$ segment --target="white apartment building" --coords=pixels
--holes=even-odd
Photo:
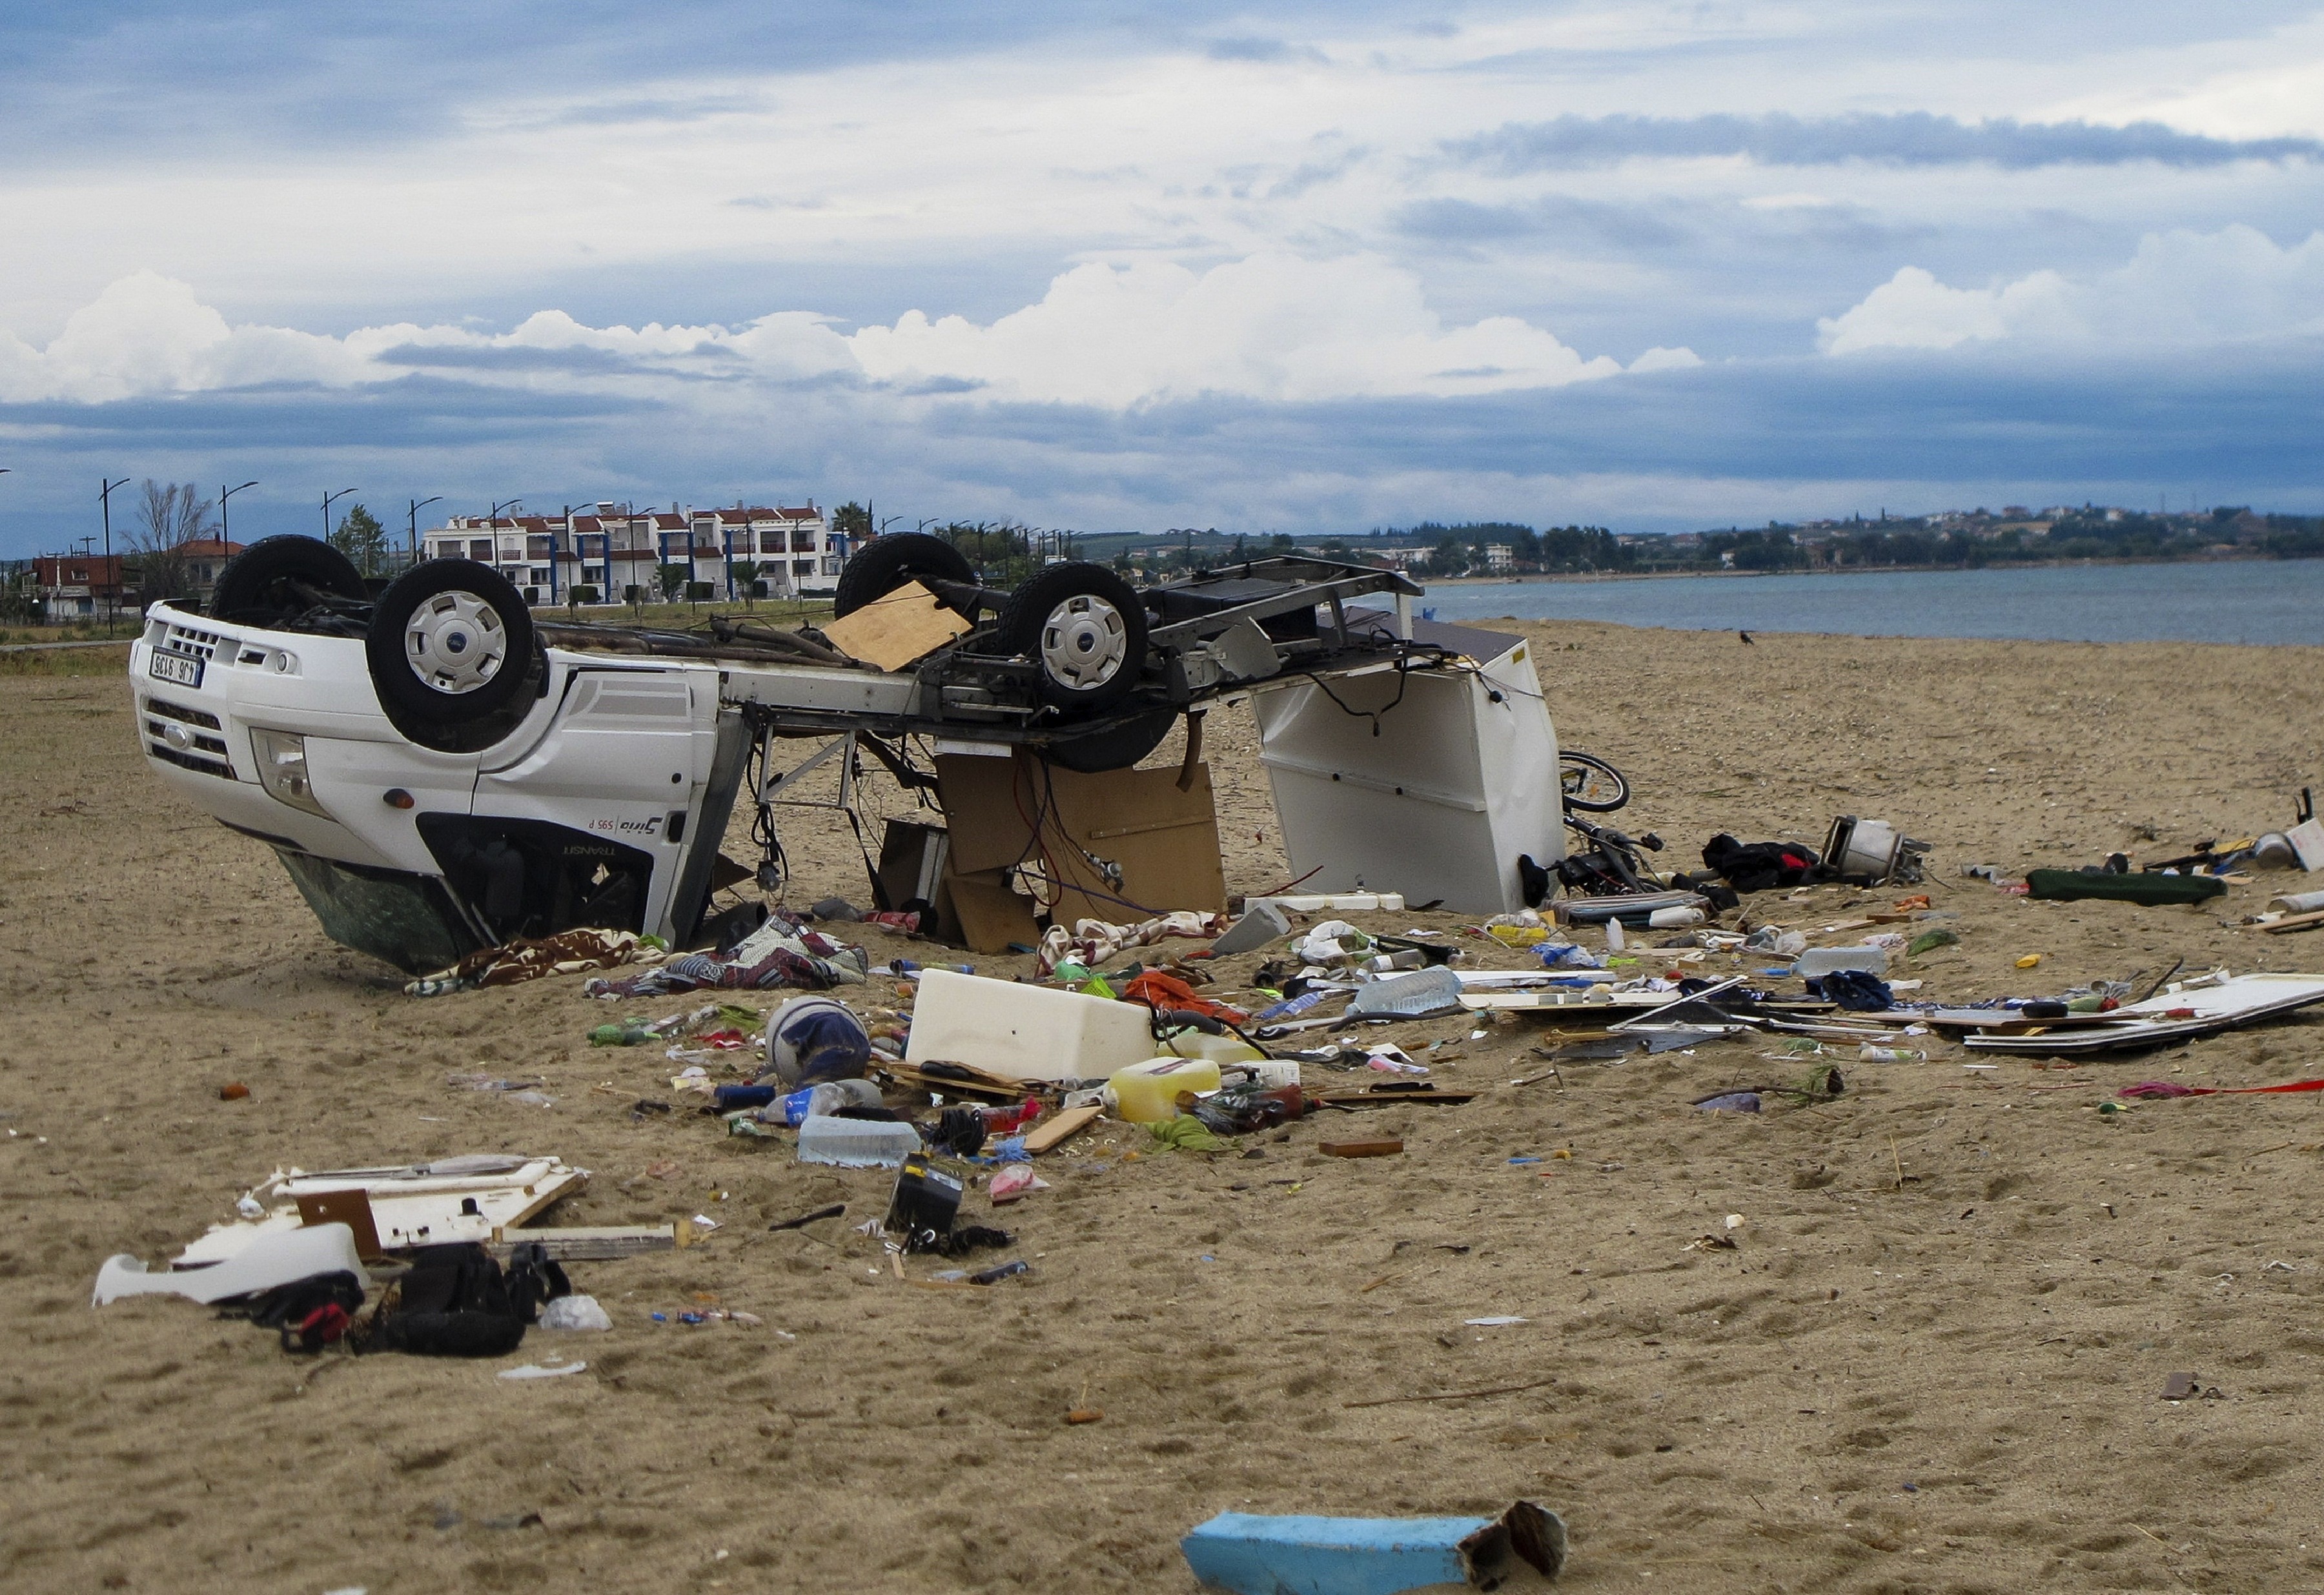
[[[466,558],[495,567],[535,604],[562,604],[579,588],[594,591],[595,603],[625,603],[633,588],[651,601],[661,599],[660,569],[683,567],[693,595],[721,600],[744,596],[742,567],[750,567],[751,596],[829,596],[849,551],[846,538],[832,531],[827,515],[811,501],[802,506],[747,506],[661,511],[604,502],[555,516],[453,517],[422,535],[426,558]]]

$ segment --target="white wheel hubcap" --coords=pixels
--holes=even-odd
[[[415,674],[434,689],[451,695],[464,695],[484,687],[497,676],[506,660],[507,642],[502,619],[492,606],[472,594],[456,591],[438,595],[425,602],[406,625],[407,659]]]
[[[1092,690],[1111,681],[1122,667],[1127,656],[1127,630],[1122,615],[1111,604],[1095,595],[1081,595],[1068,599],[1053,610],[1043,626],[1041,648],[1044,668],[1053,679],[1075,691]]]

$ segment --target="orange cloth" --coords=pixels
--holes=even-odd
[[[1247,1023],[1250,1016],[1242,1010],[1198,997],[1185,982],[1160,971],[1147,971],[1129,982],[1121,994],[1124,1000],[1144,1003],[1156,1009],[1192,1011],[1235,1024]]]

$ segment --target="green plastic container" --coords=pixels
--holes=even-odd
[[[2088,873],[2077,871],[2034,870],[2026,876],[2031,898],[2051,900],[2101,899],[2155,906],[2201,902],[2227,892],[2227,881],[2215,877],[2151,872],[2124,873]]]

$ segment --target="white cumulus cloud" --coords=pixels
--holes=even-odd
[[[1586,359],[1551,334],[1518,318],[1491,317],[1466,326],[1445,327],[1413,274],[1367,256],[1319,262],[1268,251],[1199,272],[1174,263],[1084,264],[1055,279],[1042,300],[987,325],[910,312],[891,326],[864,327],[848,340],[865,373],[879,380],[901,383],[944,380],[977,384],[998,397],[1118,407],[1208,393],[1293,401],[1409,395],[1447,396],[1554,386],[1611,376],[1624,368],[1607,355]],[[1642,364],[1647,370],[1692,363],[1689,350],[1655,350]]]
[[[917,312],[844,336],[814,312],[779,311],[743,325],[590,326],[558,309],[539,310],[505,334],[410,322],[361,327],[339,338],[260,324],[232,325],[188,284],[146,271],[118,280],[74,314],[44,349],[0,330],[0,402],[93,402],[281,383],[347,387],[437,368],[473,382],[587,386],[739,377],[771,381],[839,375],[905,389],[1116,408],[1209,393],[1277,401],[1470,394],[1556,386],[1615,375],[1626,368],[1607,355],[1587,358],[1524,318],[1499,316],[1447,327],[1410,273],[1364,256],[1325,262],[1265,253],[1198,272],[1171,263],[1084,264],[1055,278],[1043,300],[987,325]],[[1647,373],[1701,364],[1690,349],[1654,347],[1628,368]]]
[[[94,401],[234,386],[274,380],[347,381],[357,375],[363,362],[337,340],[272,327],[230,327],[219,311],[199,301],[192,287],[146,271],[115,281],[91,303],[75,311],[45,349],[36,350],[12,333],[0,330],[0,398],[16,401],[55,400]]]
[[[1820,346],[1831,355],[1887,349],[1941,349],[1973,341],[2096,342],[2116,347],[2188,345],[2324,332],[2324,231],[2287,248],[2250,226],[2234,225],[2210,235],[2181,230],[2147,235],[2124,266],[2080,281],[2046,269],[2002,284],[1979,288],[1951,288],[1921,267],[1904,267],[1839,317],[1819,320]]]
[[[144,270],[116,281],[72,315],[45,348],[36,348],[12,332],[0,329],[0,402],[95,402],[281,383],[340,387],[392,380],[435,361],[459,365],[470,378],[527,381],[521,355],[583,352],[602,355],[611,381],[629,371],[646,375],[740,370],[762,376],[794,377],[857,370],[845,343],[818,315],[779,311],[733,330],[720,325],[590,327],[560,310],[538,311],[507,333],[492,335],[454,326],[399,323],[361,327],[340,338],[263,324],[232,325],[185,283]]]

